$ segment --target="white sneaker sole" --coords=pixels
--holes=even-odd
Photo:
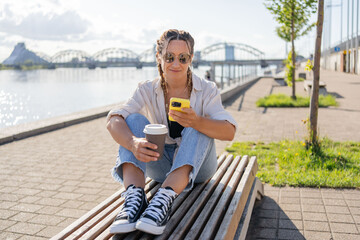
[[[160,235],[164,232],[165,226],[155,226],[151,224],[138,220],[136,224],[136,229],[144,232],[156,235]]]
[[[131,232],[136,230],[135,225],[136,227],[136,221],[135,223],[123,224],[116,225],[116,224],[111,225],[110,230],[109,228],[110,233],[114,234],[119,233],[126,233]]]

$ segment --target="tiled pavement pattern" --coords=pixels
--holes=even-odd
[[[120,186],[111,178],[110,170],[114,163],[117,147],[105,129],[105,119],[101,118],[55,131],[14,142],[0,146],[0,232],[0,239],[47,239],[56,234],[92,208],[115,192]]]
[[[116,191],[120,186],[112,180],[109,171],[115,161],[117,147],[105,129],[105,118],[94,120],[0,146],[0,239],[47,239],[60,231],[86,212]],[[256,204],[249,230],[248,239],[298,239],[332,239],[360,239],[360,190],[309,189],[299,188],[275,188],[265,184],[265,198]],[[235,137],[237,141],[276,141],[284,138],[301,139],[304,135],[304,127],[300,120],[305,119],[308,114],[308,109],[272,109],[256,108],[254,104],[257,99],[271,92],[289,92],[289,88],[280,86],[271,78],[260,80],[247,90],[230,100],[225,105],[240,125]],[[335,140],[349,140],[360,141],[360,76],[350,75],[323,71],[322,80],[326,82],[328,91],[335,93],[339,96],[338,100],[341,105],[337,108],[320,109],[319,114],[320,132]],[[217,142],[217,152],[221,154],[228,142]],[[296,90],[301,94],[305,94],[300,84]]]
[[[359,232],[360,228],[360,190],[345,189],[337,190],[332,189],[300,188],[289,188],[291,187],[278,188],[265,185],[265,196],[261,201],[256,203],[250,223],[247,238],[247,240],[256,239],[289,239],[328,240],[332,239],[337,240],[359,240],[360,236]]]

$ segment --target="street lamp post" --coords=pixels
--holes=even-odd
[[[340,35],[340,45],[342,43],[342,39],[343,35],[342,36],[343,32],[342,34],[343,22],[343,0],[341,0],[341,20]]]
[[[350,13],[349,4],[349,0],[347,2],[347,33],[346,50],[346,72],[349,72],[349,59],[350,61],[349,54],[349,11]]]
[[[351,29],[351,55],[350,53],[351,60],[350,62],[351,72],[355,73],[354,72],[354,46],[353,42],[354,38],[354,0],[352,0],[352,12],[351,16],[352,20]]]
[[[324,32],[328,31],[328,35],[324,34],[323,48],[325,52],[327,50],[324,62],[325,63],[325,67],[326,69],[331,68],[330,64],[331,50],[331,30],[332,20],[331,22],[332,16],[332,7],[341,7],[341,16],[340,23],[341,21],[340,28],[340,45],[342,41],[342,23],[343,19],[342,14],[343,0],[341,0],[341,4],[332,4],[332,0],[329,0],[329,4],[326,5],[326,9],[329,9],[329,11],[325,11],[325,15],[324,26],[325,30]],[[328,23],[325,22],[329,21],[328,22]]]
[[[357,0],[357,11],[356,13],[357,17],[356,26],[356,30],[355,47],[356,51],[354,51],[355,54],[354,65],[355,74],[357,74],[359,73],[358,69],[359,69],[358,65],[359,53],[358,55],[359,45],[358,47],[359,39],[359,27],[358,29],[359,25],[359,0]]]
[[[332,16],[332,0],[330,0],[329,9],[330,7],[329,16],[329,31],[328,48],[328,68],[330,71],[331,67],[331,59],[330,61],[331,57],[331,30],[332,20],[331,22]]]

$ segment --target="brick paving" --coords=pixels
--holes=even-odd
[[[360,227],[358,219],[360,199],[360,191],[352,189],[335,189],[297,188],[285,187],[281,188],[265,185],[265,197],[255,205],[248,232],[247,239],[337,239],[341,240],[346,239],[360,239],[359,231]]]
[[[110,176],[110,170],[115,162],[117,146],[105,129],[105,118],[97,119],[6,144],[0,146],[0,239],[48,239],[57,233],[112,194],[120,187]],[[265,184],[265,198],[260,202],[256,202],[247,238],[253,239],[360,239],[360,190],[343,189],[276,188]],[[286,109],[256,108],[254,104],[257,99],[272,92],[289,92],[290,88],[281,86],[271,78],[263,78],[224,104],[240,124],[234,140],[241,141],[277,141],[285,138],[292,139],[302,139],[305,135],[305,129],[300,120],[307,117],[308,109]],[[336,108],[319,109],[320,134],[339,141],[351,140],[360,141],[360,81],[359,76],[323,71],[321,77],[327,84],[327,90],[337,95],[340,106]],[[217,142],[217,152],[222,153],[229,142]],[[306,94],[300,82],[297,87],[298,94]]]
[[[360,240],[360,189],[301,188],[275,187],[265,184],[265,198],[255,204],[246,240],[259,239],[283,239],[350,240]],[[309,114],[308,109],[302,108],[298,109],[280,108],[255,108],[254,104],[258,98],[271,93],[283,93],[290,94],[291,88],[281,86],[272,79],[263,79],[255,84],[249,89],[234,97],[233,102],[227,103],[227,108],[236,118],[239,124],[239,130],[236,134],[236,141],[261,141],[265,142],[276,141],[284,139],[303,139],[306,133],[301,119],[306,119]],[[339,107],[321,108],[319,112],[319,127],[321,136],[326,136],[337,141],[360,141],[360,77],[346,74],[327,71],[321,71],[321,78],[327,85],[327,91],[337,96]],[[296,89],[298,95],[306,95],[302,83],[297,83]]]
[[[0,167],[1,171],[0,180],[0,239],[47,239],[57,233],[112,194],[120,187],[110,176],[110,169],[114,164],[117,147],[105,129],[105,118],[95,120],[72,126],[55,131],[14,142],[0,146]]]

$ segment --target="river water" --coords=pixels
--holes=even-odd
[[[25,71],[15,70],[6,70],[0,71],[0,129],[24,123],[72,113],[93,108],[121,102],[129,98],[140,81],[149,80],[153,79],[158,75],[157,68],[153,67],[146,67],[142,69],[130,68],[97,68],[93,70],[85,68],[62,68],[51,70],[46,69]],[[210,67],[200,67],[193,70],[199,77],[204,77],[206,71]]]

